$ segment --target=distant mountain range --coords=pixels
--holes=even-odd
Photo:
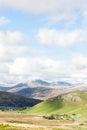
[[[8,86],[4,85],[0,85],[0,90],[2,90],[13,93],[24,96],[28,98],[32,98],[36,99],[45,100],[52,97],[57,96],[61,94],[68,93],[66,92],[71,92],[77,90],[87,90],[87,85],[85,84],[72,84],[68,82],[49,82],[45,81],[38,79],[40,80],[35,80],[31,81],[23,82],[17,84],[11,85],[13,86],[9,85]]]

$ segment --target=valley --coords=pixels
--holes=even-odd
[[[8,88],[4,91],[0,91],[0,104],[1,108],[0,113],[0,130],[47,130],[86,130],[87,128],[87,97],[86,84],[85,87],[84,87],[80,85],[76,86],[70,85],[72,84],[62,82],[56,83],[51,83],[51,85],[48,83],[44,81],[44,82],[40,80],[41,81],[35,81],[33,82],[31,87],[27,85],[26,88],[24,83],[18,84],[16,85],[18,86],[6,87]],[[27,93],[32,95],[33,92],[33,96],[30,97],[34,97],[37,95],[36,93],[38,92],[38,95],[39,99],[30,98],[25,96],[21,96],[21,94],[18,95],[18,94],[14,92],[21,90],[19,91],[23,90],[23,94],[25,95]],[[24,89],[28,90],[27,91],[26,90],[24,94]],[[3,109],[2,105],[6,107]],[[15,109],[10,108],[12,107],[15,107]],[[54,92],[56,89],[56,93]],[[59,91],[60,89],[61,91],[61,92]],[[55,86],[51,86],[52,85],[53,85]],[[45,100],[40,100],[43,99]],[[31,92],[30,90],[31,88]]]

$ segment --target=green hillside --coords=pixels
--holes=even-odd
[[[41,103],[40,103],[29,109],[28,108],[24,110],[24,112],[28,113],[32,113],[39,114],[37,113],[42,114],[60,114],[65,113],[72,114],[76,113],[74,114],[79,114],[79,113],[83,115],[83,114],[86,115],[87,115],[87,91],[78,91],[74,92],[66,94],[53,98],[47,100]]]

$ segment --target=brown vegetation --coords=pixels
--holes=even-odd
[[[43,115],[30,115],[22,113],[12,113],[4,112],[0,112],[0,125],[1,123],[0,129],[2,126],[2,124],[5,125],[13,126],[13,128],[15,127],[15,130],[19,130],[19,129],[24,130],[74,130],[73,127],[73,126],[77,126],[75,127],[79,126],[84,127],[84,125],[80,125],[82,122],[73,121],[69,120],[48,120],[43,118]],[[87,128],[86,125],[85,127]],[[5,128],[4,130],[6,130]],[[14,130],[14,129],[11,129],[13,130]]]

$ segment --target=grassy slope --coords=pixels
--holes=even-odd
[[[77,95],[79,98],[80,96],[81,101],[67,101],[57,97],[50,99],[38,104],[33,107],[29,109],[28,108],[24,110],[24,112],[28,113],[32,113],[39,114],[37,113],[42,114],[47,114],[45,113],[49,114],[54,113],[52,114],[56,114],[69,113],[67,114],[71,113],[70,114],[72,113],[79,114],[79,113],[83,115],[87,115],[87,92],[83,91],[80,91],[72,93],[68,94],[70,95],[74,95],[72,96]],[[66,95],[68,95],[67,93]]]

